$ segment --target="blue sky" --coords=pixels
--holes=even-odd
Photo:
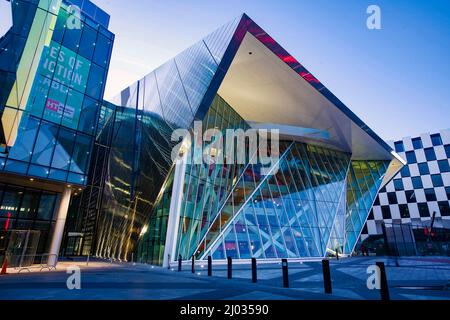
[[[245,12],[296,58],[377,133],[384,139],[391,140],[450,127],[450,0],[370,0],[318,0],[276,1],[248,0],[244,1],[178,0],[153,1],[145,0],[92,0],[111,15],[110,29],[117,35],[107,85],[106,97],[112,97],[125,87],[231,19]],[[366,28],[367,8],[371,3],[381,7],[381,30],[370,30]],[[5,11],[2,3],[0,21],[4,21]]]

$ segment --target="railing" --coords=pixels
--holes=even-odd
[[[7,257],[8,261],[8,265],[14,268],[19,273],[24,270],[31,272],[31,269],[39,269],[39,271],[46,269],[50,271],[52,270],[56,270],[56,266],[58,261],[58,256],[55,254],[26,255],[12,255],[8,254]],[[35,263],[36,259],[39,259],[39,263]]]

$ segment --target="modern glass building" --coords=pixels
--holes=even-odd
[[[124,90],[112,102],[102,106],[87,188],[75,197],[71,209],[71,222],[65,232],[78,232],[82,238],[78,254],[93,254],[99,257],[166,265],[180,256],[186,260],[192,258],[222,260],[228,256],[238,259],[318,258],[337,252],[346,255],[353,251],[379,189],[385,186],[405,163],[398,155],[303,66],[252,20],[244,14],[215,31]],[[184,160],[172,161],[171,153],[180,141],[171,139],[174,129],[188,129],[214,159],[224,151],[219,148],[207,148],[198,130],[214,129],[223,133],[228,129],[279,129],[279,151],[270,142],[270,152],[278,160],[267,167],[252,160],[255,155],[248,152],[243,162],[237,162],[234,155],[223,162],[190,162],[186,160],[196,153],[193,145],[183,143],[179,151]],[[250,141],[242,145],[233,147],[235,152],[250,149]],[[73,252],[73,240],[66,240]],[[195,126],[195,120],[202,122],[200,126]]]
[[[253,257],[266,260],[283,258],[312,259],[336,253],[347,255],[353,251],[377,194],[406,163],[303,66],[252,20],[244,14],[215,31],[124,90],[111,103],[102,100],[114,37],[108,30],[109,16],[87,0],[13,0],[12,4],[13,26],[0,40],[0,111],[1,115],[0,192],[0,249],[15,254],[93,255],[98,257],[165,265],[177,259],[205,259],[210,256],[217,261],[230,257],[243,260]],[[277,138],[267,141],[268,153],[274,161],[267,163],[258,162],[250,137],[236,144],[236,136],[226,135],[231,129],[246,135],[251,129],[259,130],[260,135],[277,129]],[[209,143],[202,134],[212,128],[231,150]],[[172,138],[177,129],[183,129],[194,137],[190,144],[185,136]],[[181,159],[173,160],[176,153]]]
[[[0,217],[1,249],[11,251],[18,247],[29,248],[27,254],[59,253],[60,246],[71,195],[80,193],[88,184],[88,172],[95,139],[97,135],[103,96],[114,36],[108,29],[109,16],[88,0],[11,0],[13,25],[0,40],[0,113],[1,122],[0,135],[1,140],[0,161]],[[29,236],[23,236],[32,231],[33,245]]]

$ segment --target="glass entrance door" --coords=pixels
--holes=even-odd
[[[82,242],[83,238],[83,237],[78,235],[76,236],[68,236],[66,250],[65,254],[68,256],[77,256],[81,255]]]

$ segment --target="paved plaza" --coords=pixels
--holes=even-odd
[[[333,299],[380,300],[380,290],[369,290],[366,283],[368,277],[367,268],[379,261],[385,261],[391,299],[408,300],[450,300],[450,258],[423,257],[399,258],[397,267],[394,258],[356,257],[330,261],[330,265],[333,290],[332,294],[324,294],[322,268],[321,262],[289,262],[289,288],[283,288],[281,264],[258,264],[258,283],[251,283],[250,265],[233,265],[233,279],[227,279],[226,266],[213,265],[213,277],[207,277],[206,265],[196,265],[196,272],[192,275],[190,267],[184,266],[182,271],[141,264],[121,263],[114,263],[103,261],[91,261],[87,267],[85,262],[60,262],[56,271],[26,271],[0,276],[0,300],[31,299],[48,299],[52,300],[83,299],[96,300],[109,299],[172,299],[195,300],[221,299],[230,300],[252,300]],[[68,290],[66,282],[70,274],[66,273],[67,266],[79,265],[81,272],[81,289]]]

